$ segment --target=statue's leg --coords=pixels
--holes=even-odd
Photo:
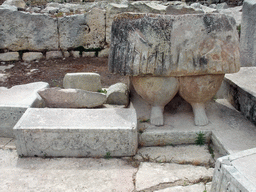
[[[167,103],[171,101],[171,99],[175,96],[178,91],[179,85],[178,79],[174,77],[142,77],[136,76],[138,77],[132,77],[131,80],[135,90],[141,97],[149,103],[150,103],[152,107],[151,110],[150,123],[156,125],[163,125],[164,123],[163,115],[164,107]]]
[[[224,73],[220,75],[206,75],[192,76],[188,76],[180,77],[180,86],[179,93],[186,101],[190,103],[193,109],[195,125],[207,125],[208,123],[208,119],[205,112],[205,105],[204,103],[212,98],[217,92],[221,84],[224,77]]]

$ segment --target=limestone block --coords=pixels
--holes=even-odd
[[[63,81],[63,86],[66,90],[68,88],[81,89],[83,90],[96,92],[102,88],[101,86],[100,75],[96,73],[67,73],[64,78]]]
[[[119,83],[112,85],[108,88],[107,93],[107,99],[106,103],[110,104],[121,105],[126,105],[126,107],[129,103],[129,91],[127,85],[123,83]]]
[[[174,146],[176,147],[171,146],[157,147],[146,147],[140,148],[134,158],[138,160],[142,160],[146,159],[151,162],[160,163],[158,162],[165,163],[169,163],[186,164],[190,164],[207,166],[211,165],[211,154],[210,154],[207,146],[190,145],[186,145],[186,146],[181,145],[179,146]]]
[[[58,42],[57,23],[57,19],[40,14],[32,13],[32,14],[25,12],[6,10],[8,9],[0,9],[0,49],[8,49],[14,51],[22,50],[41,51],[48,49],[51,50],[58,50]]]
[[[43,58],[43,54],[40,52],[27,52],[23,54],[22,58],[24,61],[28,61],[29,62],[35,60],[39,60]]]
[[[16,6],[18,8],[23,8],[23,10],[26,6],[25,2],[22,0],[6,0],[3,4],[3,5],[7,5]]]
[[[80,58],[80,51],[71,51],[72,56],[75,58]]]
[[[0,53],[0,61],[17,61],[21,58],[19,58],[19,53],[17,52],[9,52],[5,53]]]
[[[47,52],[46,53],[46,57],[47,61],[49,59],[54,59],[63,58],[62,52],[60,51],[49,51]]]
[[[82,57],[95,57],[95,52],[83,52],[82,55]]]
[[[109,55],[110,49],[108,48],[106,48],[104,49],[100,51],[99,50],[98,57],[108,57]]]
[[[64,50],[71,48],[82,46],[87,49],[92,48],[101,48],[104,46],[105,42],[105,10],[94,8],[89,12],[85,14],[75,15],[63,17],[58,19],[58,23],[60,39],[60,48]]]
[[[123,13],[116,17],[112,26],[111,49],[109,59],[109,68],[110,72],[133,76],[143,75],[166,76],[184,76],[195,75],[232,73],[237,72],[240,68],[240,60],[238,36],[236,29],[235,20],[231,17],[220,14],[167,15]]]
[[[131,156],[135,154],[138,146],[137,137],[137,121],[135,109],[114,109],[116,108],[108,109],[52,109],[46,108],[40,109],[30,108],[15,126],[14,130],[17,141],[16,145],[18,154],[24,156],[49,156],[58,157],[62,156],[71,157],[102,157],[107,155],[112,157],[119,156]]]
[[[38,91],[39,95],[44,99],[47,107],[56,108],[84,108],[88,107],[90,107],[88,108],[101,106],[106,100],[106,95],[101,93],[86,91],[78,89],[62,89],[57,87],[55,88],[51,88],[43,89]]]
[[[256,42],[254,37],[255,33],[254,32],[256,29],[256,2],[253,0],[245,0],[243,6],[242,18],[241,29],[240,43],[241,61],[241,66],[248,67],[252,66],[256,66],[256,54],[254,50],[256,49]]]
[[[38,83],[33,83],[22,85],[13,86],[13,87],[9,89],[1,87],[0,90],[0,136],[9,137],[13,137],[13,130],[12,130],[14,126],[27,109],[27,108],[34,107],[44,107],[44,103],[42,99],[37,93],[37,91],[43,88],[49,87],[49,83],[40,82],[36,82]]]
[[[198,181],[211,179],[213,175],[213,169],[211,168],[208,169],[204,167],[188,165],[182,165],[170,163],[151,163],[145,162],[140,164],[139,170],[136,175],[136,191],[140,191],[156,186],[160,184],[164,184],[173,183],[177,181],[182,181],[183,184],[185,180],[188,183],[197,183]]]

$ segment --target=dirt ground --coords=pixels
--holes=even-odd
[[[115,74],[111,74],[108,70],[108,58],[101,58],[95,57],[93,58],[71,58],[48,60],[44,60],[29,62],[17,61],[19,62],[0,62],[0,68],[7,66],[11,67],[13,65],[11,69],[0,70],[0,74],[4,74],[4,78],[0,79],[0,87],[7,87],[9,88],[15,85],[25,84],[28,83],[41,81],[48,82],[51,87],[63,87],[63,79],[66,73],[85,72],[92,72],[99,73],[101,76],[102,87],[107,87],[118,82],[128,83],[128,78],[120,75]]]

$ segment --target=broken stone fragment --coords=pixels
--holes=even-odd
[[[112,85],[108,88],[107,95],[107,99],[106,103],[109,104],[122,105],[126,105],[126,107],[129,103],[129,91],[127,85],[123,83],[117,83],[113,85]]]
[[[71,89],[51,88],[46,88],[48,89],[43,89],[38,92],[38,93],[45,101],[47,107],[56,108],[89,108],[96,107],[100,106],[105,103],[106,99],[106,95],[101,93],[92,92],[78,89]]]
[[[199,14],[177,15],[142,14],[128,13],[124,13],[119,15],[114,19],[112,27],[111,48],[109,59],[109,68],[110,72],[133,76],[142,76],[146,75],[163,76],[186,76],[193,75],[216,74],[233,73],[239,71],[240,65],[239,42],[234,18],[221,14]]]
[[[64,78],[63,81],[63,86],[65,89],[69,88],[80,89],[88,91],[96,92],[102,89],[101,84],[100,75],[96,73],[67,73]]]

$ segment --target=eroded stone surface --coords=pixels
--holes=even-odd
[[[38,51],[43,50],[57,50],[58,48],[57,20],[54,18],[46,16],[47,15],[33,13],[33,14],[17,11],[13,11],[6,9],[0,9],[0,49],[8,49],[13,51],[26,50],[34,50]]]
[[[30,108],[15,126],[14,131],[17,140],[16,147],[19,155],[30,156],[36,156],[72,157],[99,157],[130,156],[135,155],[138,146],[137,133],[137,122],[136,113],[134,109],[121,108],[117,109],[113,108],[103,109],[52,109],[46,108],[40,109]]]
[[[47,191],[51,190],[58,191],[99,191],[110,192],[115,191],[122,192],[134,191],[132,176],[136,173],[137,169],[129,165],[125,161],[118,159],[109,159],[83,158],[45,158],[47,159],[39,158],[18,158],[16,150],[11,151],[7,150],[0,150],[0,167],[1,171],[0,178],[1,185],[0,186],[0,191]]]
[[[71,89],[51,88],[46,88],[48,89],[43,89],[39,91],[38,90],[39,95],[43,98],[45,102],[47,107],[60,108],[77,108],[96,107],[101,106],[106,100],[106,95],[101,93],[87,91],[79,89]]]
[[[63,81],[63,86],[65,89],[70,88],[80,89],[90,91],[96,92],[102,88],[101,86],[100,75],[96,73],[67,73],[64,78]]]
[[[170,146],[160,147],[144,147],[138,150],[137,155],[133,158],[143,161],[159,162],[166,163],[171,163],[186,164],[188,163],[196,165],[208,165],[211,161],[211,155],[208,150],[206,146],[202,146],[191,145],[187,146],[178,146],[174,147]]]
[[[235,20],[231,17],[221,14],[177,15],[138,14],[124,13],[116,17],[112,26],[111,49],[109,60],[109,68],[110,72],[133,76],[144,75],[167,76],[181,76],[211,74],[220,74],[237,72],[240,67],[240,61],[238,35],[236,29]]]
[[[89,12],[85,14],[74,15],[65,17],[59,18],[58,23],[60,34],[59,32],[60,38],[60,48],[66,50],[70,48],[72,48],[82,46],[85,48],[100,48],[104,46],[105,34],[105,10],[94,8]]]
[[[208,169],[204,167],[188,165],[183,165],[164,163],[141,163],[139,170],[137,173],[136,178],[136,191],[143,190],[156,186],[160,184],[172,184],[179,181],[180,182],[184,183],[185,181],[188,183],[196,183],[201,180],[208,180],[212,178],[213,174],[213,169],[211,168]]]

